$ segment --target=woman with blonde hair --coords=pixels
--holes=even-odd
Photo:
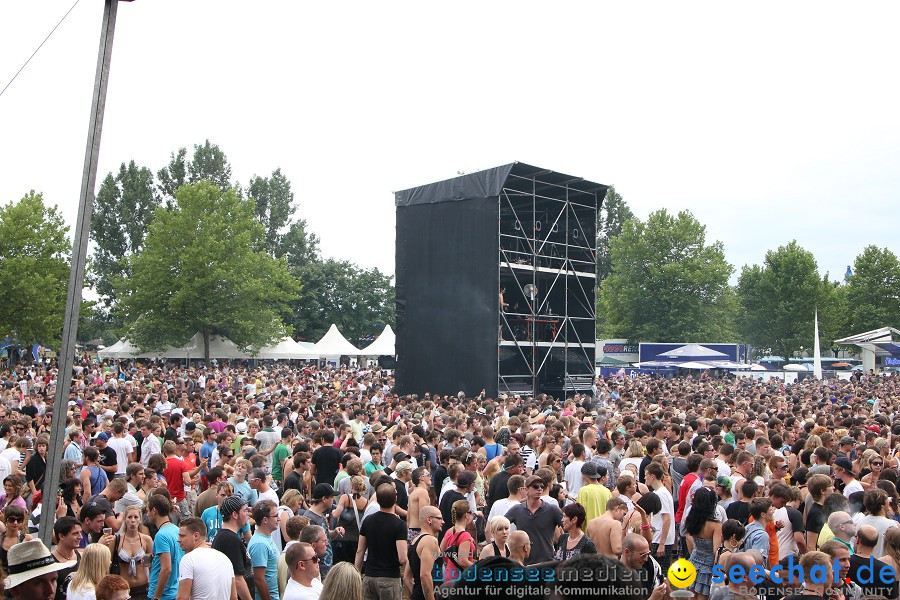
[[[146,597],[148,591],[149,577],[147,565],[153,554],[151,537],[140,531],[142,515],[141,509],[135,505],[126,507],[124,533],[116,536],[113,551],[116,555],[111,558],[119,562],[119,573],[125,578],[129,585],[132,598]]]
[[[490,544],[484,546],[479,556],[479,560],[489,557],[498,556],[509,557],[510,551],[508,544],[507,544],[510,532],[510,521],[504,516],[495,516],[487,523],[493,538]]]
[[[860,478],[860,482],[865,490],[872,488],[877,482],[884,468],[884,459],[875,449],[868,449],[863,452],[859,462],[859,471],[869,471]]]
[[[803,449],[804,451],[808,450],[815,451],[817,448],[822,446],[822,440],[819,435],[813,434],[808,437],[804,445]]]
[[[631,464],[635,465],[635,467],[639,469],[645,453],[643,444],[638,439],[632,439],[628,444],[624,457],[620,463],[619,468],[620,472],[622,472]]]
[[[328,599],[353,600],[362,600],[362,583],[360,574],[355,568],[353,562],[341,562],[335,564],[328,572],[325,578],[323,587],[319,598]]]
[[[367,487],[365,478],[360,475],[354,475],[350,481],[350,493],[341,495],[335,508],[332,513],[332,517],[338,520],[338,526],[344,527],[344,535],[340,538],[341,543],[337,545],[334,558],[335,562],[344,561],[354,563],[357,551],[359,539],[359,527],[368,502],[366,497]]]
[[[279,550],[283,552],[288,540],[286,528],[287,521],[292,517],[297,515],[297,511],[302,501],[302,497],[299,491],[295,489],[288,489],[283,493],[280,503],[277,507],[278,517],[278,526],[272,534],[272,538]]]
[[[454,525],[446,532],[440,545],[440,549],[444,557],[444,581],[455,581],[459,578],[462,571],[474,563],[476,547],[474,540],[467,530],[474,519],[468,500],[461,499],[454,502],[451,507],[451,518]]]
[[[111,561],[111,552],[107,546],[97,543],[92,543],[87,546],[83,552],[81,561],[68,586],[66,596],[68,600],[96,600],[96,587],[109,572]]]

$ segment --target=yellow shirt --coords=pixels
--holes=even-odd
[[[834,535],[832,531],[827,523],[825,523],[819,533],[816,544],[819,550],[827,542],[833,539]]]
[[[589,484],[581,487],[576,501],[584,507],[586,514],[585,523],[589,523],[592,518],[602,515],[605,512],[607,503],[611,496],[611,492],[604,486],[600,484]]]

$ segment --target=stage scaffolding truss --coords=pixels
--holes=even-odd
[[[540,391],[570,392],[589,389],[594,376],[596,276],[596,226],[597,214],[605,192],[605,186],[585,186],[582,179],[558,180],[560,174],[544,171],[531,174],[510,174],[500,194],[498,226],[499,245],[498,278],[506,308],[501,307],[498,355],[498,388],[501,393],[536,393]]]

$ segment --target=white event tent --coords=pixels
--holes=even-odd
[[[358,356],[362,354],[361,351],[351,344],[340,332],[335,324],[332,324],[328,331],[323,337],[315,346],[315,352],[321,357]]]
[[[220,336],[211,336],[210,343],[209,357],[219,359],[245,359],[249,358],[268,359],[291,359],[306,360],[317,359],[319,354],[301,346],[289,338],[284,338],[272,346],[263,348],[254,356],[247,352],[241,351],[233,341]],[[185,344],[178,348],[170,347],[160,352],[142,353],[138,347],[123,339],[97,353],[101,359],[157,358],[190,359],[204,359],[204,345],[202,333],[198,332]]]
[[[395,347],[396,337],[390,325],[386,325],[381,334],[370,344],[361,350],[360,353],[363,356],[393,356],[396,354]]]
[[[259,359],[286,359],[309,360],[318,359],[318,353],[303,346],[288,336],[274,345],[260,350],[256,357]]]

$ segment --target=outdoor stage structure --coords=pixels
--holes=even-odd
[[[466,393],[470,398],[483,390],[489,395],[550,393],[554,395],[590,390],[595,374],[596,236],[597,214],[609,186],[517,162],[396,193],[396,387],[400,393]]]

